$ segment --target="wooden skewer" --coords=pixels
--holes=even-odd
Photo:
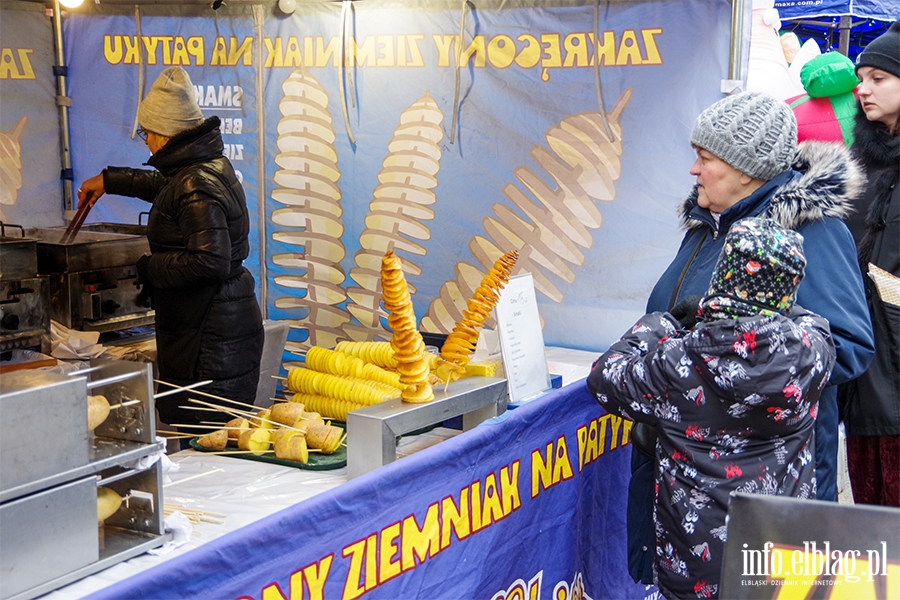
[[[214,454],[218,455],[227,454],[241,454],[256,453],[261,456],[261,455],[272,451],[265,451],[261,454],[259,454],[259,451],[251,451],[249,450],[245,451],[241,450],[229,451],[205,451],[201,453],[206,454]]]
[[[251,418],[255,419],[276,425],[279,428],[285,428],[300,432],[305,433],[305,431],[284,424],[251,414]],[[215,405],[192,398],[188,401],[199,404],[208,406],[210,407],[222,409],[224,407],[219,407]],[[243,412],[230,409],[228,409],[238,413]],[[227,410],[223,412],[229,412]]]
[[[274,379],[283,381],[287,381],[289,379],[286,377],[285,377],[273,375],[271,377]]]
[[[110,410],[116,409],[118,408],[125,407],[141,403],[141,400],[136,399],[123,402],[118,404],[110,405]]]
[[[165,502],[163,507],[172,507],[177,510],[181,510],[183,512],[188,512],[203,513],[209,515],[222,517],[224,518],[229,515],[221,513],[197,509],[190,509],[179,505],[174,503]]]
[[[184,482],[215,473],[220,472],[224,472],[224,469],[219,468],[206,472],[202,473],[176,481],[169,483],[164,485],[164,489]]]
[[[183,432],[179,432],[163,430],[158,429],[157,433],[164,434],[168,434],[167,439],[192,438],[197,436],[193,434],[188,434]]]
[[[156,383],[176,388],[171,390],[155,394],[154,397],[158,398],[178,393],[187,390],[206,385],[213,382],[213,380],[207,380],[190,384],[186,386],[179,386],[160,380],[153,379]]]
[[[202,409],[196,406],[182,407],[183,408],[188,408],[192,410],[207,410],[211,409],[216,411],[225,413],[233,416],[237,416],[248,419],[257,417],[257,413],[243,410],[236,408],[218,405],[213,403],[206,402],[195,398],[188,398],[188,402],[199,404],[208,408]]]
[[[235,418],[243,418],[247,419],[256,418],[255,414],[237,409],[233,409],[226,407],[222,407],[214,405],[210,405],[209,407],[187,406],[181,406],[178,408],[188,409],[194,411],[210,411],[212,412],[223,413]],[[196,401],[196,399],[189,399],[189,401]]]
[[[201,425],[195,424],[171,424],[172,426],[179,427],[198,428],[203,429],[226,430],[232,430],[245,431],[251,428],[230,427]],[[190,437],[196,437],[195,435]]]
[[[185,386],[178,391],[192,389],[192,393],[204,396],[242,406],[259,410],[259,407],[253,405],[230,399],[225,397],[219,396],[196,390],[194,390],[188,386]],[[209,382],[200,382],[204,384]],[[166,383],[160,381],[158,383]],[[174,384],[166,384],[170,386]],[[201,385],[199,384],[191,384],[194,385]],[[167,394],[170,392],[163,392]],[[159,397],[158,393],[156,397]]]
[[[223,524],[225,519],[214,518],[199,514],[184,514],[190,522],[196,524],[201,522],[205,522],[215,524]],[[180,509],[165,509],[164,512],[164,516],[169,516],[177,510],[181,513]],[[193,530],[192,535],[197,535],[199,532]]]
[[[193,406],[182,406],[177,407],[183,409],[189,409],[195,411],[205,411],[221,413],[226,412],[219,408],[212,408]],[[249,419],[256,417],[251,413],[243,413],[250,416],[243,417],[241,414],[241,417]]]

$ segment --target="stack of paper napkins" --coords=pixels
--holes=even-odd
[[[98,343],[100,333],[72,330],[51,319],[50,328],[51,356],[59,359],[70,360],[89,360],[98,356],[104,352],[105,347]]]
[[[869,262],[869,277],[874,281],[876,289],[881,300],[886,303],[896,306],[900,306],[900,279],[889,272],[880,268]]]

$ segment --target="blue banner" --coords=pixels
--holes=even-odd
[[[494,420],[309,499],[96,593],[92,598],[239,598],[243,600],[292,600],[326,598],[483,598],[487,599],[644,598],[654,593],[632,582],[627,574],[625,551],[625,502],[630,460],[630,422],[604,412],[590,396],[583,381],[538,398]]]
[[[49,227],[63,224],[63,194],[61,150],[59,139],[59,113],[56,103],[57,91],[53,68],[55,61],[51,23],[44,13],[44,7],[31,2],[4,2],[0,30],[2,45],[0,52],[0,222],[27,227]],[[6,229],[5,235],[18,236],[22,232]]]
[[[520,256],[516,271],[533,274],[547,344],[597,350],[617,339],[623,326],[643,314],[647,295],[679,245],[676,206],[691,187],[689,134],[697,113],[721,97],[720,86],[729,73],[731,6],[727,0],[661,1],[588,6],[519,7],[450,9],[444,3],[354,3],[344,13],[342,3],[299,3],[294,15],[252,13],[208,17],[71,15],[66,21],[67,54],[71,66],[72,128],[76,180],[91,176],[108,164],[138,166],[149,157],[145,145],[131,138],[138,101],[162,67],[179,63],[190,73],[205,115],[220,115],[229,155],[241,173],[258,234],[250,267],[257,276],[266,315],[291,324],[288,351],[314,345],[330,347],[339,339],[369,340],[389,335],[380,303],[380,259],[390,247],[401,257],[421,330],[449,333],[483,276],[502,253],[517,248]],[[140,201],[108,197],[92,211],[90,220],[133,223],[147,206]]]

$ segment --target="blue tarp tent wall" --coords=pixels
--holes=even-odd
[[[893,21],[900,17],[900,3],[894,0],[775,0],[774,7],[778,10],[782,19],[791,19],[821,17],[832,17],[847,16],[888,21]]]

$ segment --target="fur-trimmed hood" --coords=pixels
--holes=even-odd
[[[796,229],[804,223],[829,216],[843,219],[854,210],[852,203],[862,192],[865,181],[863,171],[843,144],[809,140],[799,145],[792,166],[798,173],[771,194],[765,215],[779,223],[783,228]],[[698,202],[698,192],[696,184],[689,195],[679,207],[680,226],[686,230],[703,226],[704,223],[690,216]]]

